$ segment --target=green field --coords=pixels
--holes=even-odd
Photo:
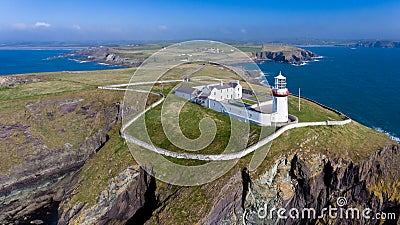
[[[122,102],[124,92],[97,89],[97,85],[128,83],[135,69],[120,69],[116,70],[65,73],[64,72],[26,75],[41,78],[40,82],[24,84],[0,88],[0,125],[11,126],[16,124],[29,125],[29,130],[14,130],[0,148],[0,158],[5,159],[0,166],[0,174],[6,175],[14,165],[21,164],[33,153],[38,150],[28,140],[27,133],[34,138],[39,138],[48,149],[61,148],[67,143],[72,145],[72,151],[76,151],[79,144],[102,128],[105,122],[105,108],[117,102]],[[298,128],[286,132],[274,140],[265,160],[254,174],[262,174],[278,157],[301,151],[310,155],[344,156],[350,160],[360,160],[388,144],[395,143],[385,135],[355,122],[342,126],[333,126]],[[98,195],[108,184],[108,180],[118,174],[129,165],[136,165],[125,142],[118,134],[121,125],[119,122],[109,133],[109,141],[84,165],[71,203],[81,202],[88,203],[87,207],[95,203]],[[232,175],[232,170],[215,182],[201,186],[188,188],[184,187],[171,187],[171,194],[179,190],[180,194],[173,201],[164,203],[172,221],[197,221],[202,211],[207,211],[215,194],[209,190],[221,187]],[[192,103],[186,103],[179,117],[179,125],[187,138],[197,138],[200,134],[198,123],[205,117],[212,118],[218,126],[216,138],[208,148],[202,150],[202,153],[218,154],[227,143],[230,132],[230,118],[222,114]],[[300,113],[297,107],[297,98],[289,96],[289,113],[298,117],[300,122],[313,121],[339,120],[344,118],[302,98]],[[183,150],[173,146],[166,138],[160,125],[160,107],[156,107],[146,114],[147,128],[153,142],[160,147],[179,152]],[[83,99],[72,113],[62,113],[59,106],[69,101]],[[233,78],[226,70],[210,67],[194,76],[201,76],[218,71],[218,76]],[[258,140],[260,127],[251,124],[250,141],[245,145],[250,145]],[[168,94],[176,84],[155,85],[154,90]],[[251,154],[239,161],[235,168],[242,168],[247,166],[253,154]],[[181,164],[196,165],[205,162],[172,159],[168,160]],[[200,209],[181,212],[189,203],[202,207]],[[166,76],[179,77],[189,69],[183,69],[175,73],[171,72]],[[158,188],[168,188],[167,184],[157,180]],[[155,101],[158,97],[152,97],[151,102]],[[373,189],[388,187],[369,187]],[[86,107],[88,112],[83,113]]]
[[[6,159],[0,165],[0,174],[6,174],[13,165],[23,163],[25,158],[34,152],[46,154],[52,149],[62,148],[66,145],[72,146],[72,150],[77,150],[77,146],[84,142],[86,138],[94,135],[104,124],[107,119],[104,109],[114,103],[122,101],[123,92],[107,91],[98,89],[97,85],[102,84],[128,82],[134,70],[130,69],[116,70],[81,72],[61,72],[37,74],[19,75],[17,76],[31,76],[41,80],[37,82],[15,85],[11,87],[3,86],[0,90],[0,125],[10,127],[16,126],[21,128],[12,129],[0,146],[0,157]],[[70,106],[75,110],[71,112],[61,109],[66,105],[77,101],[76,106]]]
[[[183,135],[192,140],[200,137],[199,123],[204,118],[211,118],[217,126],[217,131],[215,138],[209,146],[201,150],[200,154],[220,154],[224,150],[228,143],[230,138],[231,118],[228,116],[191,102],[187,102],[179,113],[179,127],[182,131]],[[178,126],[175,124],[162,124],[161,117],[161,110],[165,103],[163,103],[150,110],[144,115],[146,124],[146,128],[150,138],[150,141],[158,147],[172,151],[179,152],[188,152],[183,149],[176,146],[170,141],[165,133],[163,126]],[[342,120],[346,118],[307,100],[301,99],[301,112],[297,107],[298,99],[289,95],[289,113],[298,117],[300,122],[322,121],[331,120]],[[225,78],[233,80],[239,78],[232,71],[220,66],[211,65],[207,65],[190,77],[213,77],[221,79]],[[199,64],[185,64],[170,70],[161,78],[166,80],[180,77],[189,70],[198,68]],[[236,149],[238,151],[257,142],[260,139],[261,127],[250,123],[250,138],[243,148]],[[167,84],[159,84],[152,87],[152,91],[157,92],[161,92],[166,96],[172,93],[173,88],[180,84],[178,83],[169,83]],[[134,123],[132,127],[127,130],[127,133],[142,140],[146,137],[139,137],[141,133],[138,129],[139,126]],[[201,162],[194,160],[188,160],[168,158],[172,161],[179,163],[194,165]],[[235,123],[242,124],[246,123],[233,119]],[[175,101],[185,101],[175,96]],[[265,88],[264,92],[270,89]]]
[[[340,115],[330,110],[323,108],[320,106],[316,104],[305,99],[301,99],[300,102],[300,110],[299,112],[298,103],[298,98],[294,96],[289,96],[288,99],[288,108],[289,114],[296,116],[299,120],[299,122],[305,122],[328,121],[340,121],[346,119],[343,115]]]

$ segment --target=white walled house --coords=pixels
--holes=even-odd
[[[205,88],[205,92],[210,93],[209,98],[215,100],[220,101],[232,99],[238,99],[242,98],[242,87],[239,82],[239,81],[235,80],[237,81],[230,83],[223,84],[225,83],[220,82],[220,84],[208,85],[203,88],[203,91]]]
[[[190,87],[183,85],[179,86],[175,91],[175,95],[193,102],[195,102],[211,109],[228,115],[231,117],[247,122],[255,123],[261,126],[269,126],[288,122],[288,104],[287,97],[290,93],[286,87],[286,78],[280,72],[279,75],[275,77],[275,85],[272,90],[273,100],[262,102],[249,106],[235,100],[243,98],[243,89],[238,80],[228,83],[221,83],[194,87]]]

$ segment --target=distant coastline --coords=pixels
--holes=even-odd
[[[39,47],[0,47],[0,76],[19,74],[37,73],[46,72],[76,71],[82,71],[101,70],[123,68],[123,66],[108,64],[101,64],[97,62],[84,62],[77,58],[69,57],[68,55],[78,50],[78,48],[71,49],[62,47],[51,47],[47,48]]]

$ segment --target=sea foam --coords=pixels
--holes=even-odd
[[[389,132],[384,130],[385,129],[383,129],[379,127],[374,127],[372,128],[380,132],[385,134],[391,138],[393,140],[399,143],[400,143],[400,138],[393,135]]]

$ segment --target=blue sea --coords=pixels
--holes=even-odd
[[[302,66],[297,66],[286,64],[267,62],[258,65],[265,74],[269,84],[273,84],[273,77],[277,75],[280,71],[287,77],[288,87],[291,93],[298,94],[298,89],[301,88],[301,95],[310,98],[340,111],[359,122],[389,135],[394,139],[400,143],[400,49],[378,48],[363,48],[351,49],[347,47],[307,47],[307,49],[324,57],[315,62],[309,62]]]
[[[323,57],[317,61],[301,66],[269,62],[259,64],[260,69],[264,72],[269,83],[273,85],[273,77],[281,71],[287,77],[288,87],[292,93],[298,94],[298,89],[301,88],[301,95],[315,100],[342,112],[358,122],[388,134],[400,142],[400,49],[366,48],[351,49],[346,47],[306,47],[312,51]],[[6,50],[0,49],[0,75],[40,72],[96,70],[120,68],[119,66],[107,65],[91,62],[80,61],[76,59],[60,58],[48,60],[49,58],[73,52],[70,50],[55,49],[35,50]]]
[[[83,61],[78,59],[64,58],[53,58],[56,57],[73,52],[73,50],[61,49],[0,49],[0,75],[19,74],[26,73],[45,72],[68,71],[95,70],[122,68],[119,66],[102,64],[100,63]]]

